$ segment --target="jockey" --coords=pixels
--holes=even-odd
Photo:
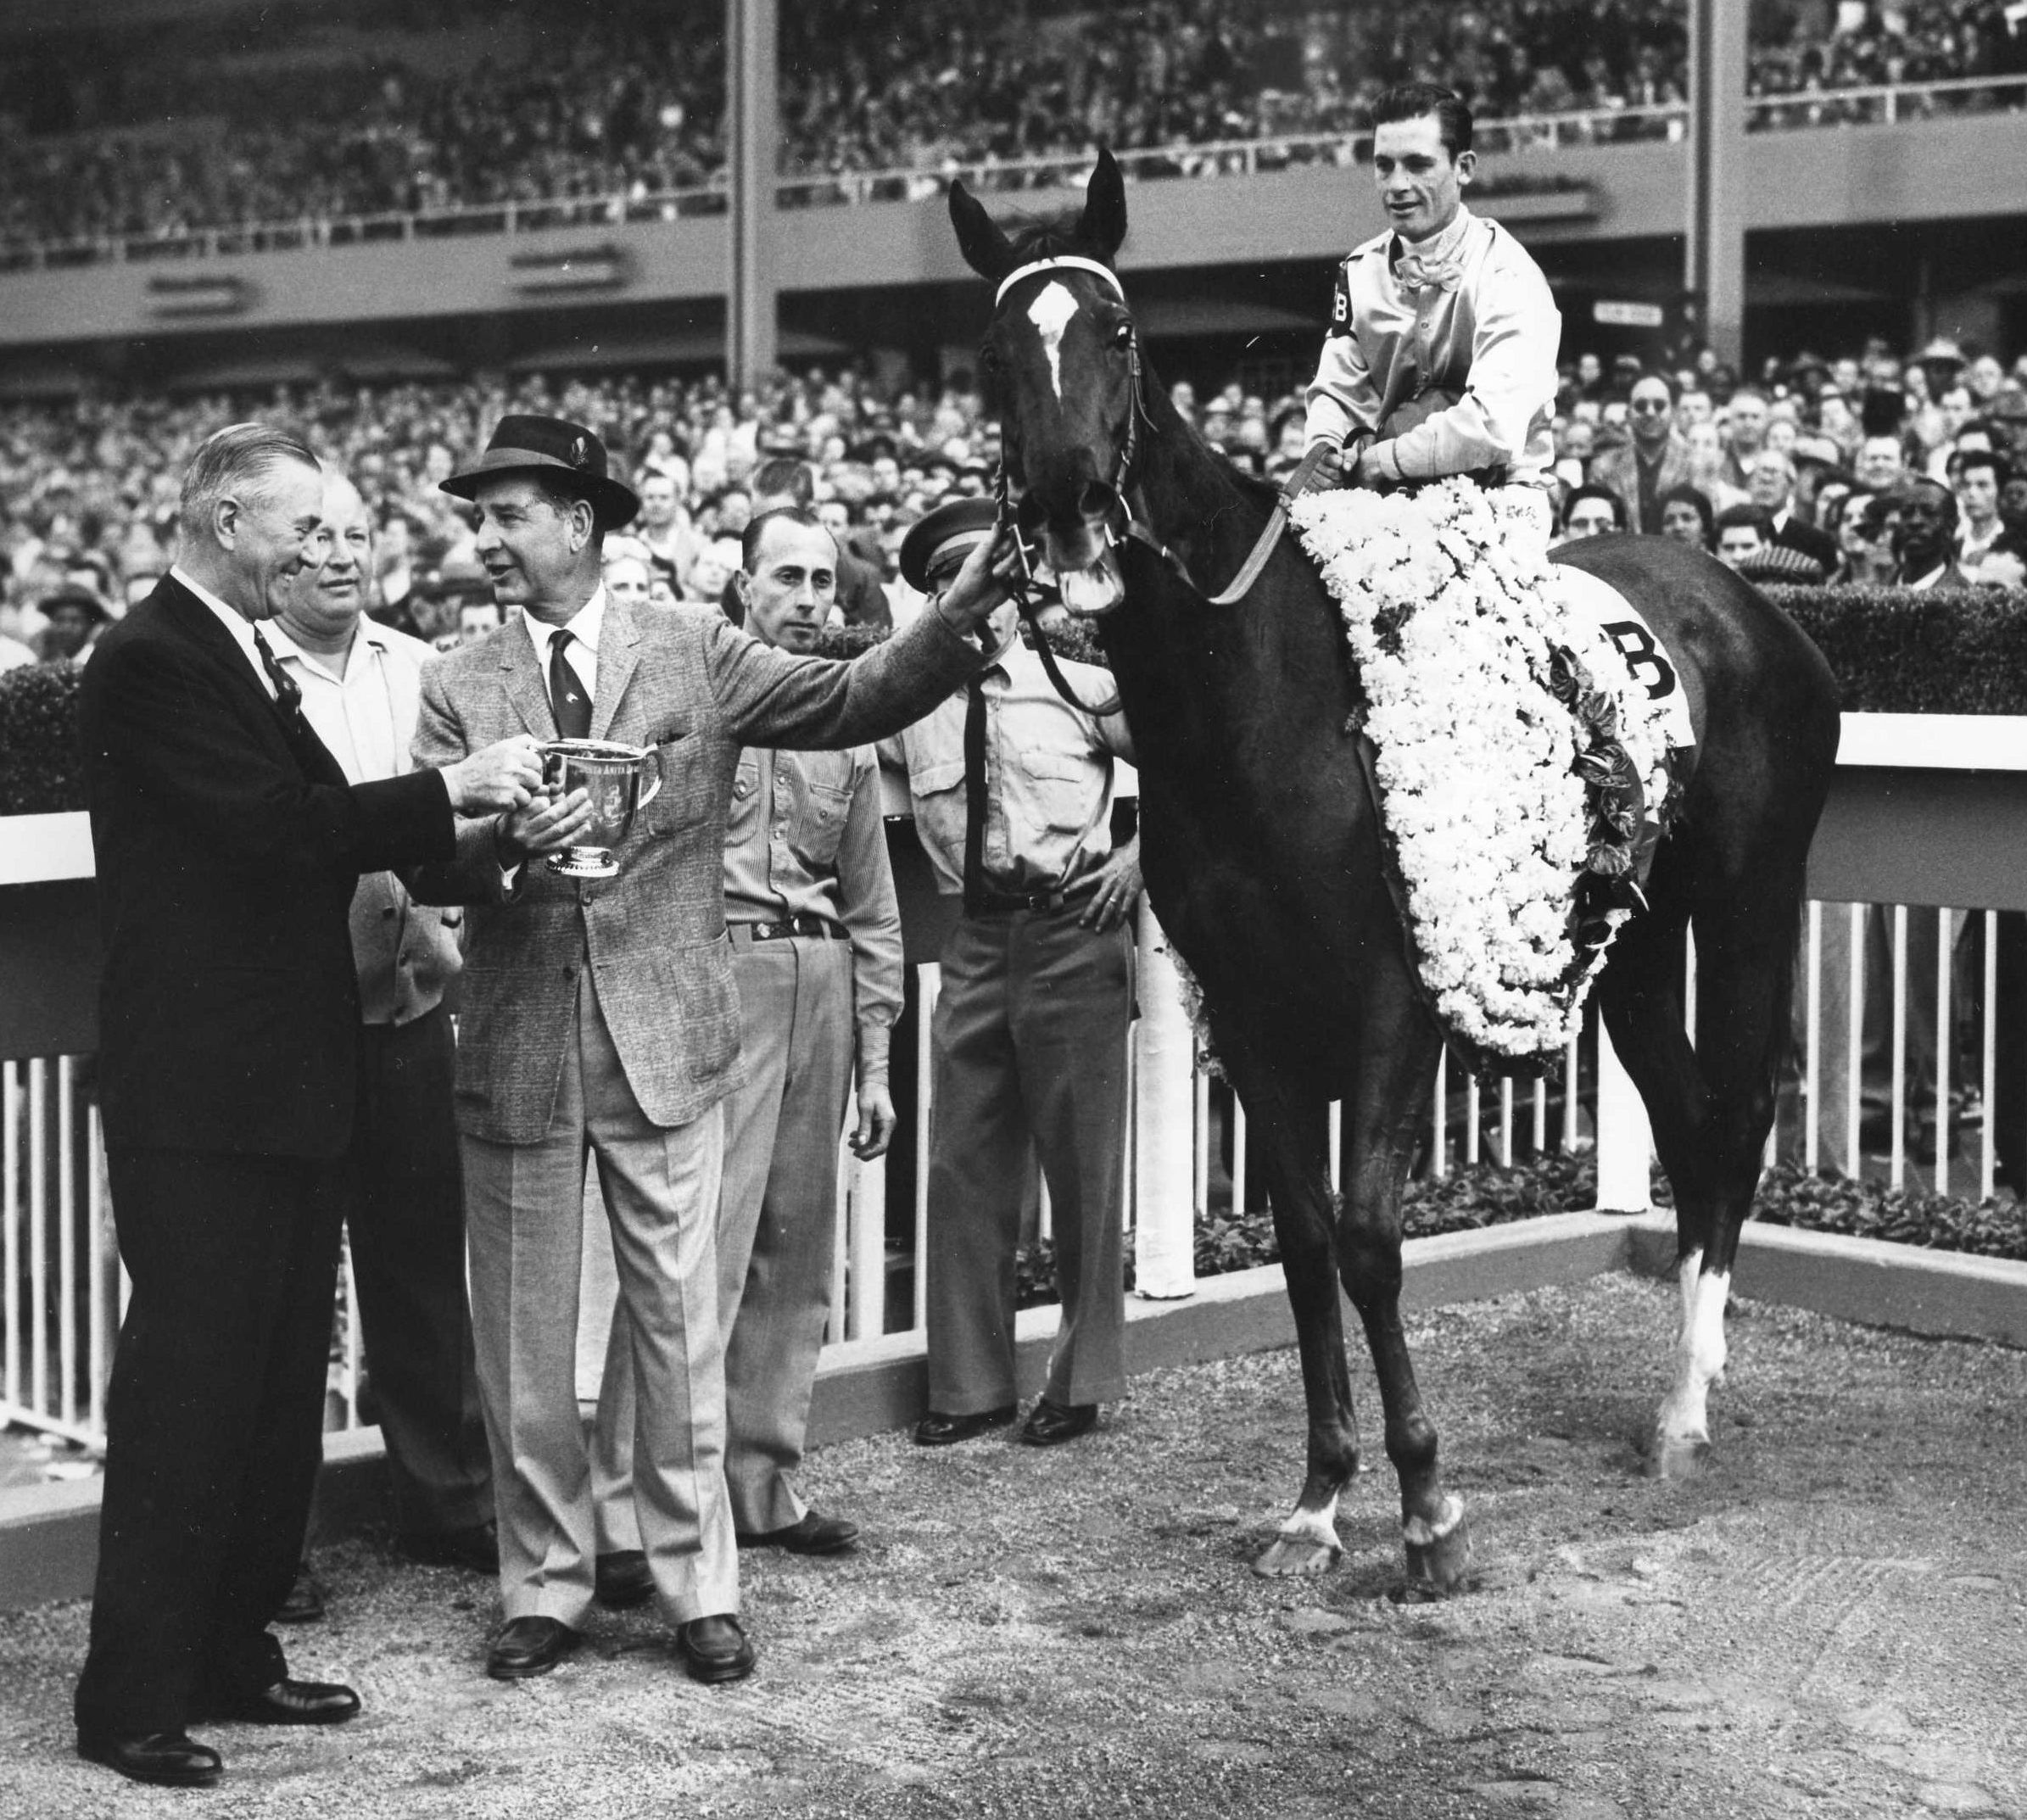
[[[1508,231],[1464,208],[1460,192],[1475,176],[1471,112],[1456,93],[1420,82],[1389,89],[1374,105],[1373,173],[1390,229],[1353,250],[1338,271],[1330,328],[1308,399],[1306,439],[1311,454],[1325,444],[1316,482],[1355,477],[1363,485],[1393,485],[1468,473],[1485,483],[1538,488],[1547,524],[1561,318],[1540,268]]]

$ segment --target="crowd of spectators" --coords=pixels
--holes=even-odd
[[[905,529],[944,497],[987,491],[999,454],[997,434],[967,375],[941,387],[885,390],[858,371],[813,370],[740,394],[717,382],[643,377],[287,391],[260,397],[106,399],[0,410],[0,662],[75,656],[174,559],[176,479],[198,441],[224,422],[251,416],[296,428],[353,477],[375,514],[375,611],[442,643],[496,623],[463,508],[437,483],[482,446],[494,422],[512,410],[559,415],[595,427],[645,498],[642,521],[609,548],[616,585],[645,600],[722,601],[754,502],[790,494],[814,504],[891,605]],[[1901,356],[1879,343],[1829,361],[1806,354],[1739,377],[1704,355],[1671,371],[1581,355],[1566,367],[1555,422],[1559,519],[1570,536],[1637,528],[1699,544],[1760,580],[2027,584],[2027,364],[1939,342]],[[1303,454],[1304,400],[1175,382],[1175,406],[1237,466],[1258,477],[1283,476]],[[1905,545],[1911,516],[1945,512],[1950,572],[1916,572]],[[868,593],[852,617],[883,619],[882,594]]]
[[[1611,369],[1585,355],[1566,370],[1555,427],[1561,524],[1567,538],[1630,528],[1676,538],[1706,550],[1757,582],[2027,587],[2027,355],[2007,368],[1997,356],[1939,339],[1904,357],[1876,338],[1861,354],[1826,360],[1806,353],[1741,378],[1705,354],[1676,371],[1651,370],[1630,359]]]
[[[0,102],[0,248],[159,238],[262,226],[318,232],[338,218],[450,208],[554,205],[571,218],[672,211],[723,179],[724,62],[720,8],[528,0],[508,15],[461,0],[433,9],[426,27],[384,0],[349,0],[305,24],[288,9],[122,33],[116,42],[44,25]],[[1356,131],[1371,96],[1399,81],[1439,79],[1466,93],[1482,120],[1582,110],[1627,115],[1626,132],[1662,131],[1667,123],[1634,112],[1682,102],[1687,67],[1684,0],[1344,0],[1326,8],[1308,0],[1159,0],[1131,6],[1035,0],[982,14],[963,0],[817,0],[781,11],[780,147],[784,175],[817,180],[816,196],[860,196],[869,172],[915,172],[924,183],[985,162],[1086,155],[1099,143],[1127,152]],[[1924,0],[1901,6],[1786,0],[1756,11],[1751,92],[1800,97],[1797,117],[1838,119],[1837,103],[1806,98],[1851,85],[2027,70],[2027,19],[2000,0]]]

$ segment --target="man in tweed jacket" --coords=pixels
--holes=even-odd
[[[603,592],[598,544],[639,503],[605,472],[604,450],[588,430],[552,419],[505,418],[477,468],[444,483],[481,510],[477,550],[503,603],[522,605],[524,617],[427,672],[415,747],[418,763],[440,763],[511,729],[553,739],[560,725],[651,750],[661,786],[617,850],[617,878],[582,882],[551,874],[534,856],[573,838],[588,818],[580,795],[461,829],[458,862],[418,882],[425,893],[471,902],[455,1098],[465,1162],[475,1337],[496,1482],[505,1624],[487,1665],[500,1679],[544,1673],[572,1650],[594,1590],[594,1516],[574,1374],[584,1158],[597,1153],[638,1387],[634,1499],[655,1589],[693,1676],[721,1682],[750,1672],[755,1653],[738,1623],[737,1549],[723,1474],[724,1390],[713,1234],[722,1160],[721,1100],[739,1080],[739,1014],[723,907],[722,870],[729,793],[741,745],[835,749],[865,743],[916,719],[976,669],[981,653],[967,638],[1005,595],[989,550],[910,630],[851,665],[790,656],[757,643],[711,608],[631,609]]]

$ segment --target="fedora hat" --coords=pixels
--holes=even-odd
[[[911,587],[924,594],[933,591],[934,578],[940,572],[952,572],[980,543],[992,538],[998,516],[998,505],[989,498],[966,498],[944,503],[924,516],[907,531],[900,550],[901,574]]]
[[[477,466],[444,479],[439,490],[467,500],[474,500],[482,484],[505,474],[535,473],[589,501],[600,530],[613,530],[629,523],[640,508],[634,491],[608,474],[606,450],[598,436],[585,427],[563,420],[530,415],[511,415],[501,419]]]

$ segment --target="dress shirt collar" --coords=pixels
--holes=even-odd
[[[1410,245],[1397,232],[1392,237],[1388,250],[1389,263],[1398,271],[1404,258],[1410,255],[1420,260],[1422,269],[1432,272],[1454,262],[1460,251],[1466,234],[1475,219],[1468,209],[1460,204],[1457,215],[1449,226],[1421,243]]]
[[[211,611],[225,628],[248,661],[263,692],[272,697],[276,692],[254,645],[253,622],[194,579],[181,565],[175,565],[169,574]]]
[[[1946,561],[1936,566],[1920,578],[1906,583],[1902,585],[1917,591],[1932,589],[1939,584],[1946,572],[1948,565]]]
[[[293,661],[321,675],[334,680],[325,654],[310,652],[292,638],[279,619],[271,622],[264,633],[279,661],[286,665]],[[353,644],[348,650],[343,679],[349,680],[353,673],[353,659],[362,648],[383,656],[388,645],[384,628],[362,612],[356,622]]]
[[[595,657],[598,650],[607,599],[601,580],[583,607],[561,628],[545,623],[524,610],[520,617],[532,643],[538,663],[547,665],[555,634],[559,630],[569,630],[574,639]]]

